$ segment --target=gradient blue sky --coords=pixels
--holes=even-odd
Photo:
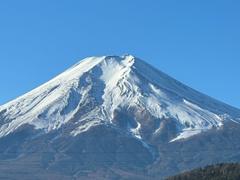
[[[108,0],[7,0],[0,0],[0,105],[24,93],[45,82],[86,56],[101,55],[120,55],[128,53],[137,56],[179,80],[196,89],[216,98],[235,106],[240,107],[240,12],[240,0],[234,0]]]

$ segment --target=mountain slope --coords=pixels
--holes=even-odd
[[[22,173],[22,162],[28,162],[30,170],[34,167],[36,171],[57,176],[62,173],[67,178],[81,178],[99,173],[103,175],[103,179],[110,179],[114,177],[139,178],[157,178],[174,174],[180,171],[220,161],[238,161],[239,157],[238,150],[239,124],[240,110],[225,104],[198,92],[186,86],[135,57],[129,55],[121,57],[115,56],[94,57],[86,58],[58,76],[48,82],[26,94],[0,107],[0,159],[4,166],[0,165],[0,172],[4,171],[1,167],[8,166],[14,167],[16,172]],[[214,155],[211,154],[223,146],[232,150],[219,152]],[[109,177],[105,177],[105,171],[110,168]],[[188,161],[184,164],[180,163],[183,159]],[[11,175],[8,171],[6,177]],[[210,147],[209,152],[204,152]],[[179,162],[177,165],[173,161]]]

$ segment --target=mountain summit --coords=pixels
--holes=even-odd
[[[45,166],[50,170],[61,168],[61,161],[60,148],[62,154],[67,160],[78,157],[81,164],[84,160],[95,159],[90,155],[93,149],[95,154],[104,155],[101,162],[92,165],[95,171],[99,164],[104,164],[103,168],[109,165],[108,161],[117,166],[124,161],[131,161],[128,166],[145,168],[152,164],[158,164],[161,160],[159,146],[166,148],[170,145],[188,142],[195,138],[203,137],[212,132],[220,133],[230,126],[238,127],[240,122],[240,110],[225,104],[192,89],[172,78],[141,60],[131,55],[121,56],[88,57],[48,82],[26,94],[0,107],[0,145],[9,138],[15,143],[14,147],[18,148],[17,152],[12,153],[17,157],[27,157],[29,149],[42,158],[46,158],[38,149],[32,148],[32,144],[46,146],[47,152],[51,151]],[[79,172],[87,167],[74,162],[71,172],[78,177]],[[113,142],[114,148],[104,149],[99,148]],[[140,155],[132,156],[129,160],[130,148],[132,152],[140,151]],[[4,143],[3,152],[7,151],[13,145]],[[187,166],[183,166],[169,172],[177,172]],[[80,154],[71,153],[72,148]],[[95,137],[93,142],[85,140]],[[14,142],[17,134],[19,142]],[[82,155],[82,151],[88,153],[89,158],[86,154]],[[168,175],[168,172],[162,174]],[[126,147],[122,147],[124,143]]]
[[[74,66],[47,83],[20,97],[15,100],[0,107],[1,121],[0,136],[5,136],[25,124],[31,124],[37,129],[41,129],[47,132],[61,128],[63,125],[76,119],[75,126],[70,133],[74,136],[89,129],[93,126],[101,124],[125,124],[125,128],[132,132],[137,138],[141,138],[141,130],[144,128],[140,121],[136,118],[136,114],[146,114],[155,119],[156,126],[154,128],[153,134],[161,131],[161,124],[160,119],[175,119],[178,130],[177,135],[174,140],[185,138],[213,128],[219,128],[223,125],[225,120],[233,120],[240,115],[238,110],[210,98],[191,89],[131,55],[121,57],[115,56],[93,57],[84,59]],[[118,112],[122,110],[126,111],[130,109],[135,112],[132,114],[133,122],[113,122]]]

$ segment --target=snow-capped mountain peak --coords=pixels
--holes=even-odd
[[[162,120],[172,120],[176,123],[177,135],[171,141],[187,138],[213,128],[221,128],[226,120],[232,120],[238,123],[240,115],[239,110],[217,101],[194,90],[184,85],[163,73],[155,69],[141,60],[131,55],[121,56],[115,56],[91,57],[83,60],[53,79],[28,93],[4,105],[0,106],[0,137],[5,136],[13,132],[20,127],[27,124],[33,125],[37,129],[42,130],[47,133],[72,123],[69,133],[74,136],[86,131],[92,127],[100,124],[104,124],[119,127],[124,118],[129,120],[125,124],[120,126],[123,129],[139,139],[144,138],[144,128],[148,127],[144,121],[147,119],[155,122],[154,127],[151,127],[151,131],[154,135],[160,133],[162,129]],[[127,112],[128,118],[118,115],[123,112]]]

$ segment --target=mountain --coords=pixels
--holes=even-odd
[[[49,178],[68,179],[115,179],[158,179],[190,169],[213,163],[224,162],[240,161],[240,139],[240,110],[230,106],[198,92],[179,82],[134,56],[128,55],[122,57],[116,56],[92,57],[83,60],[53,79],[28,93],[0,107],[0,178],[15,178],[20,174],[24,174],[25,180],[34,178],[41,179]]]
[[[188,172],[186,172],[180,175],[173,177],[167,179],[170,180],[235,180],[240,179],[240,165],[238,164],[220,164],[216,165],[210,166],[203,168],[198,169]]]

